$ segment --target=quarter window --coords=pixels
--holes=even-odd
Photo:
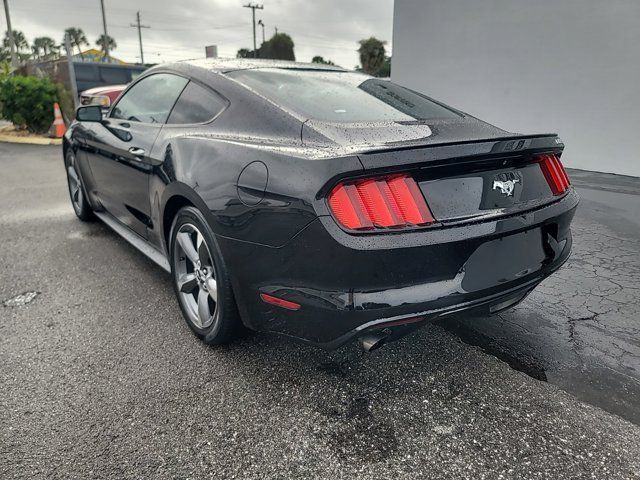
[[[145,123],[165,123],[178,97],[188,82],[185,78],[170,74],[154,74],[143,79],[130,88],[116,104],[109,117],[113,118]]]
[[[112,66],[101,66],[100,69],[101,76],[101,80],[107,84],[111,85],[120,84],[125,84],[129,82],[129,76],[127,68]]]
[[[215,93],[191,81],[183,91],[173,109],[167,122],[169,124],[193,124],[204,123],[211,120],[226,107],[226,101]]]

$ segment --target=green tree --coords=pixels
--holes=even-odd
[[[295,61],[294,42],[288,34],[284,33],[279,33],[274,35],[268,40],[262,43],[255,55],[253,50],[243,48],[239,49],[236,55],[237,58],[256,58],[267,59],[290,60]]]
[[[321,56],[314,56],[312,59],[312,63],[324,64],[329,65],[335,65],[335,63],[334,62],[330,60],[326,60]]]
[[[79,55],[83,58],[82,50],[82,46],[88,46],[90,45],[85,34],[81,28],[70,27],[65,30],[65,36],[67,35],[69,36],[72,50],[77,47]],[[64,38],[63,43],[64,45]]]
[[[239,49],[236,55],[237,58],[252,58],[253,56],[253,51],[245,48],[240,48],[242,49]]]
[[[386,51],[384,46],[386,42],[381,41],[373,37],[366,39],[360,40],[358,52],[359,53],[361,65],[364,72],[374,76],[378,74],[384,64],[386,56]]]
[[[391,75],[391,57],[385,57],[384,63],[383,64],[380,70],[378,71],[377,76],[380,77],[390,77]]]
[[[56,44],[56,42],[50,37],[40,37],[42,41],[42,46],[45,57],[56,55],[59,53],[60,46]]]
[[[42,58],[46,59],[51,57],[58,51],[58,47],[53,39],[49,37],[38,37],[33,40],[32,47],[31,47],[34,54],[38,59]]]
[[[8,48],[4,47],[4,45],[0,44],[0,64],[10,61],[10,52]]]
[[[24,35],[21,31],[13,30],[13,35],[15,44],[16,52],[19,56],[30,55],[29,45]],[[3,40],[3,45],[6,49],[10,51],[10,47],[9,32],[5,31],[5,36]]]
[[[103,53],[106,54],[106,47],[108,47],[108,51],[111,52],[117,48],[117,44],[114,38],[110,36],[102,34],[96,41],[96,45],[100,47]]]
[[[270,39],[262,44],[258,51],[258,57],[268,59],[290,60],[295,62],[294,43],[291,37],[285,33],[278,33],[273,35]]]

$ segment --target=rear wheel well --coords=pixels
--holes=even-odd
[[[170,198],[166,203],[163,214],[163,232],[165,243],[167,248],[167,252],[169,252],[170,244],[170,239],[169,237],[172,224],[177,212],[182,208],[186,206],[195,206],[187,198],[177,195]]]

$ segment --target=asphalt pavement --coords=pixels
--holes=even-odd
[[[448,324],[431,325],[400,341],[367,355],[354,345],[329,353],[270,334],[251,334],[231,346],[210,348],[196,340],[180,316],[168,275],[99,222],[84,224],[76,219],[69,204],[59,148],[0,144],[0,379],[0,478],[235,478],[239,479],[592,478],[640,478],[640,436],[638,395],[638,213],[635,180],[602,181],[603,177],[577,173],[573,176],[584,199],[575,224],[575,255],[557,275],[549,279],[517,309],[490,319],[457,319]],[[616,217],[635,217],[619,226]],[[612,408],[611,399],[625,408]]]

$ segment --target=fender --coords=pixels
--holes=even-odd
[[[152,212],[154,224],[159,226],[153,232],[149,232],[149,240],[158,245],[169,259],[169,251],[167,241],[169,232],[173,218],[169,219],[165,219],[165,212],[168,204],[178,198],[185,200],[200,210],[216,235],[214,227],[217,223],[215,217],[202,198],[191,187],[184,183],[176,181],[165,186],[161,193],[157,190],[152,193]]]

